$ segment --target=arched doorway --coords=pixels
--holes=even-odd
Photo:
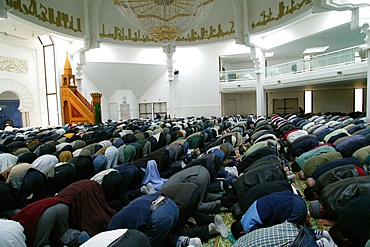
[[[66,102],[65,100],[63,103],[63,110],[64,122],[66,123],[70,123],[70,117],[69,119],[70,114],[69,112],[70,110],[68,104],[67,100]]]
[[[6,125],[8,125],[19,128],[23,126],[21,113],[19,110],[20,101],[18,97],[18,96],[11,92],[6,91],[1,94],[0,95],[0,129],[4,129]]]
[[[6,120],[11,120],[12,122],[8,121],[8,123],[12,123],[15,127],[29,126],[29,114],[33,109],[33,100],[32,95],[28,88],[22,83],[16,80],[9,78],[0,78],[0,106],[2,109],[0,112],[0,116],[3,116],[0,120],[0,129],[3,129]]]

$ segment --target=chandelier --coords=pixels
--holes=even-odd
[[[142,30],[149,35],[155,40],[161,43],[169,43],[177,38],[182,33],[197,27],[207,16],[213,4],[214,0],[114,0],[114,4],[127,21]]]

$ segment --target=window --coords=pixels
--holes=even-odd
[[[310,90],[306,91],[304,91],[304,109],[305,113],[312,113],[312,91]]]
[[[355,89],[354,90],[354,111],[357,112],[357,111],[359,112],[363,112],[363,104],[364,106],[363,97],[363,88],[357,88]]]
[[[153,103],[140,103],[139,106],[139,117],[142,118],[152,118],[152,108],[151,104]]]
[[[167,103],[165,102],[156,102],[154,103],[140,103],[139,106],[139,114],[140,118],[150,118],[154,119],[155,115],[155,114],[159,114],[162,118],[166,116],[167,114]]]
[[[54,44],[50,36],[44,35],[38,37],[40,42],[43,46],[44,56],[45,76],[46,90],[47,105],[48,115],[48,125],[55,126],[60,124],[59,111],[59,107],[57,93],[57,83],[56,78],[55,61]]]

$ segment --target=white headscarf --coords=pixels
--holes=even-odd
[[[117,166],[118,158],[118,149],[114,146],[109,146],[105,151],[104,155],[107,157],[108,161],[106,168],[106,169],[113,168]]]
[[[46,178],[51,177],[53,178],[54,176],[54,169],[55,165],[59,162],[57,157],[54,155],[46,154],[39,157],[31,164],[33,168],[34,168],[45,174]]]
[[[1,172],[7,169],[13,165],[15,165],[17,163],[18,157],[14,155],[7,153],[3,153],[1,154],[0,155],[0,164]]]

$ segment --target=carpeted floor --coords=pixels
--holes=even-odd
[[[233,242],[229,239],[227,238],[225,239],[220,236],[217,236],[217,237],[210,239],[207,243],[203,243],[203,247],[229,247],[233,245]],[[230,232],[230,227],[232,223],[234,220],[231,213],[226,211],[219,214],[223,219]],[[300,180],[297,174],[296,175],[296,184],[298,189],[301,194],[302,195],[303,195],[303,191],[306,186],[305,181]],[[314,229],[327,230],[329,229],[329,227],[320,225],[315,219],[311,218],[312,224],[313,222],[313,227]],[[307,200],[307,206],[310,204]]]
[[[217,247],[228,247],[232,246],[233,242],[232,242],[227,238],[225,239],[220,236],[215,237],[217,238],[213,238],[208,241],[208,242],[203,244],[203,246],[212,247],[210,246]],[[224,213],[218,214],[222,217],[230,232],[230,227],[232,223],[234,220],[231,213],[227,212],[222,212]]]

